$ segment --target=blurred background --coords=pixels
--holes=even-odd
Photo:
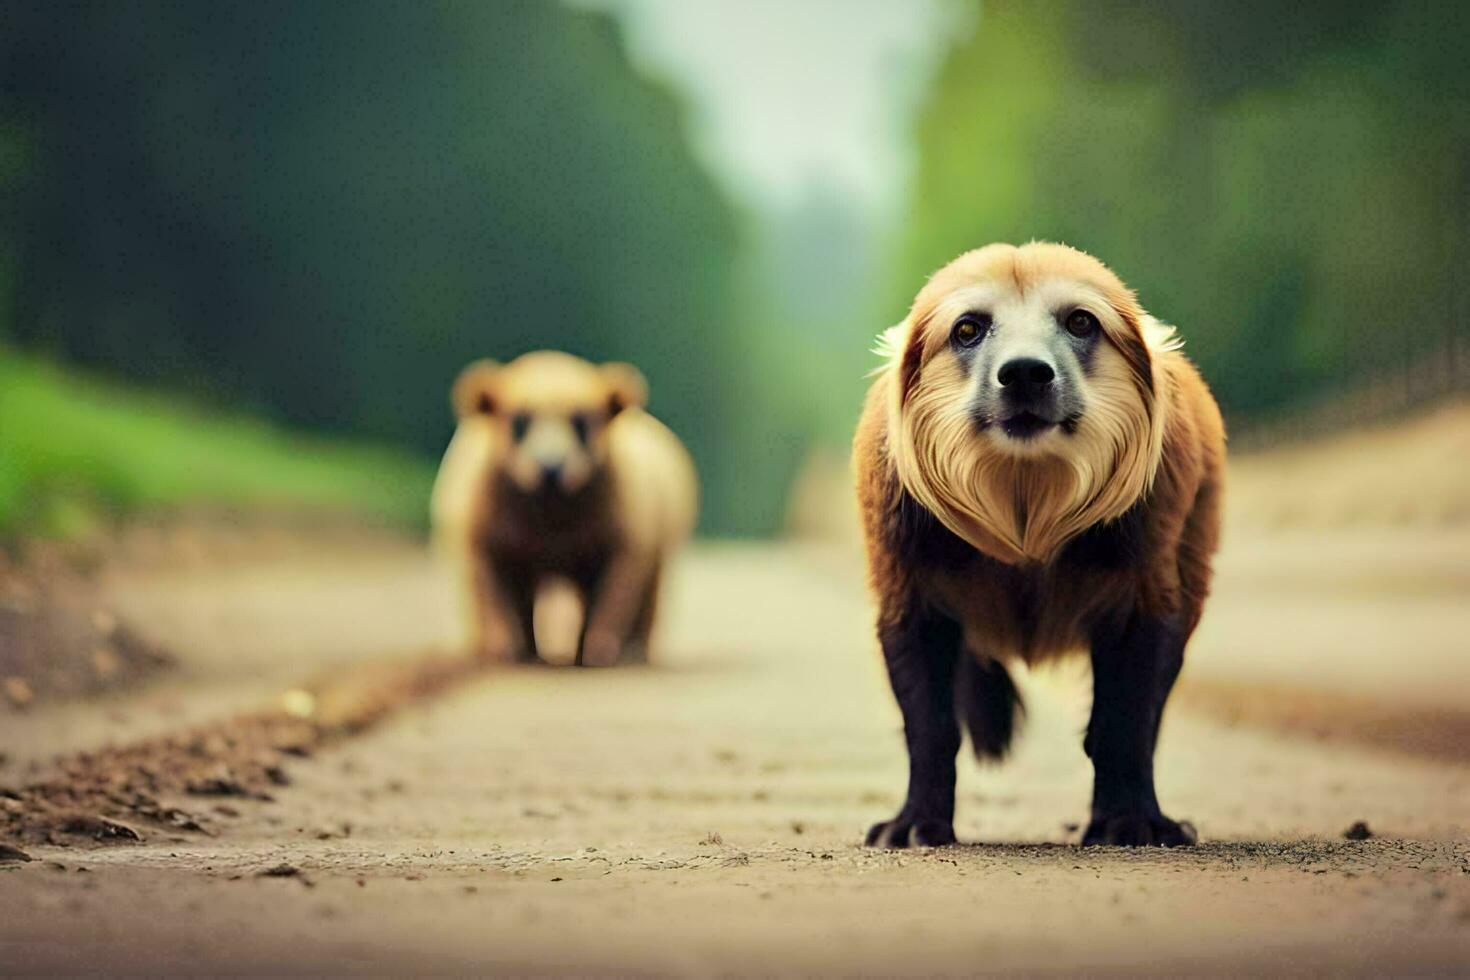
[[[248,2],[0,0],[0,872],[0,918],[0,946],[18,973],[360,971],[624,974],[1065,972],[1458,974],[1470,960],[1470,397],[1470,71],[1470,5],[1459,2],[1200,0],[252,0]],[[1021,678],[1031,724],[1006,768],[961,767],[958,836],[977,845],[914,859],[862,849],[863,830],[901,805],[906,755],[864,585],[846,455],[881,330],[901,319],[925,277],[964,249],[1031,238],[1061,240],[1101,256],[1182,336],[1222,404],[1231,433],[1225,537],[1214,590],[1167,718],[1158,779],[1170,813],[1197,821],[1204,844],[1185,854],[1075,848],[1093,774],[1077,743],[1090,703],[1085,663]],[[690,446],[705,487],[701,535],[668,575],[651,669],[467,671],[452,584],[423,547],[430,483],[453,426],[447,390],[465,362],[546,347],[642,367],[652,407]]]
[[[899,319],[925,276],[960,251],[993,240],[1059,239],[1103,256],[1161,318],[1175,323],[1219,396],[1239,447],[1385,418],[1465,388],[1467,311],[1458,287],[1470,250],[1470,77],[1462,68],[1468,15],[1462,3],[952,2],[527,2],[112,4],[5,1],[0,22],[0,528],[68,534],[135,509],[192,503],[325,505],[417,527],[434,462],[452,429],[445,391],[462,363],[547,346],[640,364],[651,381],[652,408],[686,439],[704,475],[706,536],[765,536],[790,525],[793,488],[840,469],[878,330]]]

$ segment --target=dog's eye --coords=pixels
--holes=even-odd
[[[952,328],[952,340],[961,347],[973,347],[983,338],[990,325],[990,317],[986,314],[969,313],[959,318]]]
[[[1084,309],[1079,308],[1070,312],[1065,321],[1065,326],[1068,332],[1079,338],[1088,338],[1100,329],[1100,324],[1096,316]]]
[[[523,440],[529,428],[531,421],[530,415],[524,412],[518,412],[511,419],[511,434],[514,441],[518,443]]]
[[[590,431],[590,421],[588,417],[585,413],[576,413],[571,416],[570,423],[577,439],[581,443],[585,446],[587,444]]]

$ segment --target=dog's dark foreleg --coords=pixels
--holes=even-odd
[[[956,762],[961,736],[955,710],[954,681],[962,634],[957,624],[933,611],[917,609],[905,615],[900,622],[879,631],[890,681],[903,716],[910,771],[906,801],[894,819],[873,825],[866,838],[867,845],[893,848],[946,845],[955,842],[953,828]]]
[[[1193,827],[1164,816],[1157,801],[1154,782],[1154,752],[1164,706],[1182,665],[1184,642],[1170,622],[1136,613],[1123,627],[1101,630],[1092,644],[1093,706],[1084,745],[1095,772],[1091,820],[1082,844],[1151,845],[1173,846],[1193,844],[1197,838]]]

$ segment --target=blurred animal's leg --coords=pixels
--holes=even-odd
[[[885,847],[937,846],[955,842],[953,829],[956,757],[962,739],[955,709],[955,677],[962,636],[957,624],[933,610],[914,608],[879,631],[890,681],[902,713],[909,760],[909,781],[905,803],[893,819],[876,824],[867,833],[867,845]]]
[[[623,660],[632,663],[646,663],[649,656],[648,652],[650,640],[657,614],[661,581],[661,567],[655,566],[646,585],[639,609],[632,626],[624,649]]]
[[[1161,813],[1154,786],[1154,752],[1164,706],[1182,664],[1183,642],[1174,624],[1138,614],[1119,629],[1103,631],[1094,640],[1092,650],[1094,700],[1084,746],[1094,765],[1094,789],[1091,820],[1082,840],[1084,844],[1152,845],[1175,846],[1195,843],[1196,833],[1189,824],[1174,821]]]
[[[579,649],[577,662],[583,665],[610,666],[616,663],[630,637],[657,567],[656,559],[643,554],[625,551],[614,556],[589,594],[583,636]]]
[[[538,582],[534,576],[522,569],[514,578],[508,577],[503,586],[508,603],[513,612],[519,635],[514,650],[514,661],[521,663],[539,663],[541,659],[535,638],[534,616]]]
[[[531,577],[522,570],[501,566],[488,559],[476,561],[472,572],[478,625],[476,651],[480,659],[489,662],[527,662],[537,660],[532,627],[534,589]]]

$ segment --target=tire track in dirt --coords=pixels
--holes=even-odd
[[[1470,711],[1420,705],[1405,705],[1363,697],[1286,685],[1216,679],[1201,679],[1182,682],[1172,705],[1233,725],[1244,725],[1292,737],[1386,750],[1397,754],[1461,764],[1470,763]]]

